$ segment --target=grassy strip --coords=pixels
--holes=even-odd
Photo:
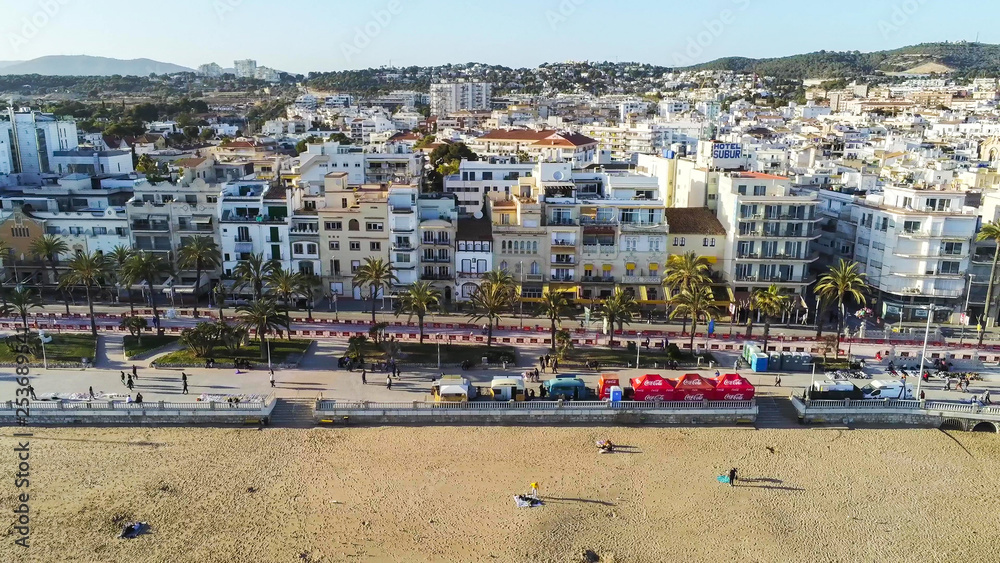
[[[82,358],[86,358],[92,366],[96,355],[96,338],[89,334],[55,334],[49,333],[53,341],[45,345],[45,355],[50,365],[61,364],[80,364]],[[0,364],[12,364],[16,362],[17,355],[5,344],[0,344]],[[29,356],[29,365],[42,365],[43,359],[41,355],[37,357]]]
[[[141,355],[163,347],[169,346],[179,341],[179,337],[166,335],[162,336],[150,335],[143,336],[140,344],[135,336],[129,335],[124,337],[124,354],[129,358]]]
[[[304,355],[313,340],[271,340],[269,345],[272,364],[286,364],[290,359],[297,361]],[[234,358],[225,347],[217,347],[213,349],[212,357],[218,362],[223,360],[230,361],[234,359],[248,360],[253,363],[266,362],[266,357],[262,361],[260,343],[256,341],[252,341],[239,348]],[[206,358],[197,356],[190,350],[186,348],[166,355],[156,361],[157,365],[163,367],[172,366],[183,367],[204,365]]]

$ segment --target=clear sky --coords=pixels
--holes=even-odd
[[[989,2],[966,0],[842,0],[838,2],[811,2],[799,0],[706,0],[682,2],[671,0],[600,1],[596,0],[353,0],[0,0],[0,60],[26,60],[45,55],[80,54],[128,59],[146,58],[193,67],[211,61],[230,68],[234,59],[253,58],[263,65],[291,72],[352,69],[392,64],[396,66],[478,62],[518,67],[570,60],[638,61],[669,66],[698,63],[725,56],[773,57],[823,50],[883,50],[922,42],[971,40],[1000,44],[1000,12]]]

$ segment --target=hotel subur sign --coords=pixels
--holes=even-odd
[[[738,143],[716,143],[713,147],[713,151],[712,155],[714,159],[739,159],[742,155],[742,145]]]

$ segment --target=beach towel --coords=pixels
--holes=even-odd
[[[150,528],[147,522],[138,522],[125,525],[119,537],[121,539],[133,539],[143,534],[148,532]]]
[[[531,496],[527,495],[513,495],[517,508],[528,508],[539,507],[543,505],[542,501],[536,497]]]
[[[730,483],[730,479],[728,475],[721,475],[717,477],[717,481],[720,483],[724,484],[728,484]]]

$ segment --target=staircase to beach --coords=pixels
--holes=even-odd
[[[793,406],[790,399],[786,396],[778,396],[776,397],[758,397],[757,402],[759,410],[755,426],[759,429],[765,428],[780,429],[795,428],[799,426],[798,417],[797,412]]]
[[[314,415],[315,411],[315,399],[307,398],[301,398],[287,399],[277,398],[276,402],[270,418],[270,425],[274,427],[295,428],[310,428],[316,426]]]

